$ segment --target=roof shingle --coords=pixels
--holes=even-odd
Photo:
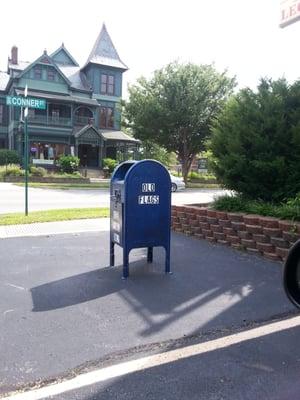
[[[9,74],[8,74],[5,72],[0,71],[0,91],[5,91],[10,78]]]
[[[119,56],[107,31],[105,24],[103,24],[101,31],[87,60],[85,66],[90,63],[98,64],[118,68],[123,70],[127,70],[128,68],[122,61]]]

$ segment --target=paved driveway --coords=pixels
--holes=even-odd
[[[203,335],[221,332],[228,334],[231,330],[250,327],[255,322],[267,321],[276,316],[283,316],[294,310],[284,295],[281,282],[281,265],[228,248],[176,234],[172,237],[172,265],[174,274],[170,276],[163,275],[164,252],[155,248],[153,265],[147,265],[144,250],[132,251],[130,268],[131,278],[125,282],[121,280],[121,267],[108,268],[108,232],[72,235],[58,235],[47,237],[4,239],[0,241],[1,264],[0,280],[0,393],[37,381],[78,372],[120,352],[124,354],[130,349],[194,335]],[[121,254],[117,251],[116,265],[121,263]]]
[[[29,188],[29,211],[50,209],[71,208],[105,207],[109,206],[109,189],[87,190],[65,190]],[[0,213],[16,212],[20,212],[24,211],[24,188],[8,183],[0,183]],[[204,203],[212,201],[214,197],[224,193],[224,190],[196,189],[186,189],[185,191],[172,193],[172,204],[179,204]]]

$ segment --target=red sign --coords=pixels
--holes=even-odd
[[[282,28],[291,24],[299,20],[300,18],[300,0],[281,0],[280,7],[280,27]]]

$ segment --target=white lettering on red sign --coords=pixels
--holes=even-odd
[[[300,19],[300,0],[281,0],[280,7],[280,27],[284,27],[289,25],[295,22]]]

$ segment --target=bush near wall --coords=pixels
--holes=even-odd
[[[228,102],[225,108],[220,114],[214,124],[210,147],[213,153],[212,168],[219,182],[227,188],[241,194],[251,199],[279,203],[295,196],[300,190],[300,80],[290,84],[283,78],[276,81],[262,79],[256,90],[242,89]]]
[[[0,167],[1,165],[14,164],[18,164],[20,163],[20,159],[17,152],[12,150],[2,149],[0,149]]]
[[[207,207],[195,206],[172,206],[172,229],[177,232],[180,232],[199,239],[205,239],[212,242],[230,246],[234,248],[247,251],[251,253],[258,254],[275,261],[283,261],[286,259],[289,249],[296,241],[300,239],[300,222],[286,221],[271,217],[264,216],[213,210]]]

